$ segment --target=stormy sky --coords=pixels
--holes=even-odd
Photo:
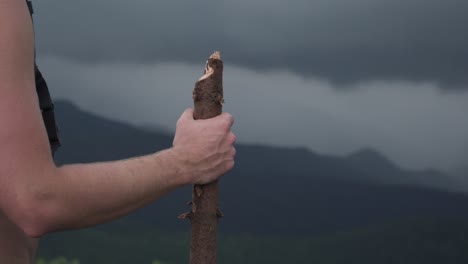
[[[172,129],[180,112],[191,105],[191,91],[194,82],[202,72],[206,58],[213,50],[222,50],[225,64],[226,109],[236,116],[236,131],[241,142],[307,147],[317,152],[342,155],[364,147],[375,148],[403,166],[413,168],[433,166],[447,170],[468,165],[468,73],[468,2],[463,0],[289,0],[236,0],[159,1],[141,0],[61,1],[35,0],[35,15],[38,59],[49,81],[54,98],[71,100],[83,108],[106,116],[140,125],[159,125]]]

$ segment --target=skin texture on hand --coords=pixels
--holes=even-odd
[[[176,132],[173,143],[173,150],[186,166],[190,168],[191,173],[188,182],[192,184],[205,184],[213,181],[234,167],[234,159],[236,152],[234,145],[237,137],[231,132],[231,128],[234,122],[232,115],[225,113],[213,118],[204,120],[193,120],[193,109],[186,109],[178,121],[176,128]]]

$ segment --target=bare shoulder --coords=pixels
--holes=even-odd
[[[0,0],[0,80],[10,80],[17,79],[32,78],[32,74],[27,70],[32,62],[34,50],[33,45],[33,33],[32,24],[25,0]]]

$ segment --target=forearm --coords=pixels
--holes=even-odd
[[[186,168],[171,149],[151,155],[126,160],[88,164],[67,165],[56,169],[49,175],[42,176],[44,180],[40,183],[46,191],[37,193],[35,198],[42,214],[44,221],[37,231],[40,234],[58,230],[82,228],[105,222],[119,217],[152,202],[163,195],[174,189],[187,183]]]

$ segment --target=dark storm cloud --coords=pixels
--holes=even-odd
[[[390,80],[433,81],[451,88],[468,88],[468,1],[460,0],[293,0],[288,1],[272,0],[240,0],[154,1],[144,0],[58,1],[44,0],[36,2],[39,52],[90,62],[124,62],[151,63],[169,61],[201,62],[212,49],[219,49],[224,52],[226,60],[242,66],[261,70],[282,68],[307,76],[313,76],[344,84],[372,80]]]
[[[328,79],[336,83],[345,83],[380,79],[387,80],[436,81],[447,87],[468,88],[468,1],[460,0],[315,0],[293,0],[289,1],[269,0],[240,0],[154,1],[144,0],[58,1],[44,0],[36,2],[39,52],[90,62],[127,62],[150,63],[165,61],[201,62],[212,49],[222,49],[227,60],[242,66],[261,70],[279,68],[287,69],[305,75]]]
[[[352,92],[340,92],[328,83],[283,71],[260,73],[241,67],[225,64],[229,71],[224,77],[226,103],[224,109],[234,115],[236,119],[234,130],[240,142],[271,145],[306,147],[316,152],[337,155],[353,152],[363,148],[376,149],[405,168],[422,168],[433,167],[449,170],[466,167],[468,154],[468,120],[466,116],[468,109],[468,93],[441,93],[434,84],[422,84],[406,82],[379,82],[362,84]],[[51,57],[39,58],[39,62],[48,81],[53,97],[71,101],[88,111],[136,125],[165,127],[173,130],[178,117],[185,107],[193,106],[192,93],[194,81],[199,78],[203,65],[180,63],[163,63],[151,65],[117,64],[89,65]]]

